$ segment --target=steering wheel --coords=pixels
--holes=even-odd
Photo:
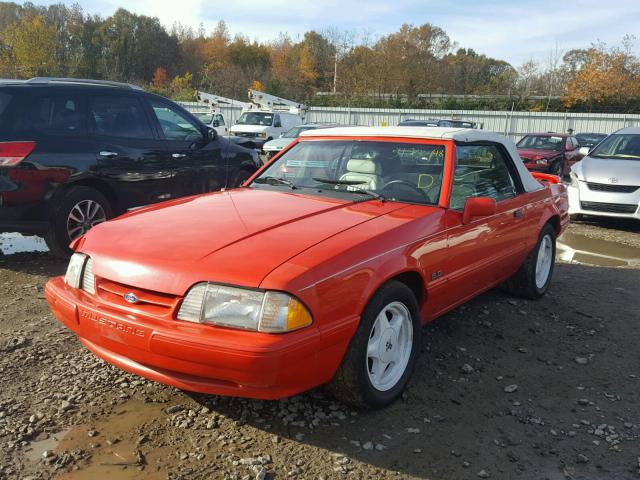
[[[414,193],[418,193],[421,200],[425,200],[430,203],[430,199],[426,192],[410,182],[403,180],[398,179],[396,180],[392,180],[388,182],[382,187],[381,191],[385,191],[389,186],[399,185],[410,188]]]

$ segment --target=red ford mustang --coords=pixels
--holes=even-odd
[[[307,132],[261,170],[241,188],[175,200],[132,212],[96,227],[72,244],[74,251],[65,277],[54,278],[47,284],[46,296],[53,313],[96,355],[124,370],[189,391],[270,399],[289,396],[325,383],[341,399],[356,405],[379,407],[394,401],[403,391],[419,352],[420,326],[503,281],[513,292],[534,299],[545,294],[553,273],[555,240],[568,223],[566,191],[555,176],[528,173],[511,142],[504,137],[479,130],[399,127],[395,128],[342,128]]]

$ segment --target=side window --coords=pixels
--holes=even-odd
[[[472,197],[490,197],[500,201],[515,196],[517,192],[514,181],[507,165],[507,161],[499,149],[493,145],[458,145],[456,149],[457,153],[456,164],[450,202],[450,208],[460,210],[464,207],[466,199]]]
[[[276,127],[282,127],[281,119],[279,114],[276,114],[274,118],[274,121],[273,126]]]
[[[167,104],[153,100],[150,101],[151,105],[166,139],[171,140],[196,142],[203,140],[202,132],[198,126],[180,112]]]
[[[36,97],[32,102],[30,106],[17,121],[16,130],[32,130],[57,135],[76,135],[85,133],[86,129],[86,118],[83,105],[82,98],[75,95],[61,95],[57,96],[52,96]]]
[[[153,137],[149,124],[143,110],[141,102],[136,97],[122,96],[108,96],[94,96],[89,99],[89,117],[92,124],[92,132],[97,135],[113,137],[149,139]]]

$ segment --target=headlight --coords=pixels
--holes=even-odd
[[[547,159],[538,159],[540,160],[536,160],[536,164],[546,164],[548,163]]]
[[[570,182],[571,186],[576,187],[578,187],[578,182],[579,180],[576,174],[572,171],[570,173]]]
[[[267,133],[265,132],[261,132],[263,133],[259,133],[258,136],[261,138],[267,138]]]
[[[74,253],[71,257],[64,279],[65,283],[71,287],[75,288],[79,288],[80,286],[82,275],[83,270],[87,257],[85,254],[78,253]]]
[[[308,326],[312,323],[311,315],[304,305],[295,298],[285,293],[270,291],[265,292],[256,290],[205,283],[200,283],[191,288],[184,300],[177,315],[178,319],[187,321],[217,325],[228,327],[266,332],[278,333],[291,331]]]
[[[66,284],[74,288],[81,288],[85,291],[91,294],[95,294],[95,278],[93,272],[93,260],[87,255],[80,253],[74,253],[71,258],[64,278]]]

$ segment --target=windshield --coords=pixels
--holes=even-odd
[[[208,125],[212,122],[213,118],[213,114],[207,113],[196,113],[193,115],[206,125]]]
[[[274,116],[273,113],[259,112],[244,112],[240,117],[237,122],[237,124],[246,125],[255,125],[268,126],[272,125]]]
[[[261,188],[299,188],[308,193],[328,196],[339,195],[360,196],[364,193],[385,199],[411,203],[430,204],[437,204],[439,200],[445,154],[445,147],[441,145],[411,143],[337,140],[323,141],[316,140],[300,142],[287,151],[265,170],[250,186]]]
[[[304,125],[300,126],[294,127],[282,135],[282,138],[295,138],[299,137],[302,132],[305,131],[310,130],[318,128],[314,126],[305,126]]]
[[[544,150],[562,151],[563,137],[559,136],[537,135],[528,135],[521,139],[517,144],[517,148],[523,149]]]
[[[608,136],[605,134],[576,134],[576,138],[581,146],[592,146],[598,143]]]
[[[589,155],[590,157],[603,158],[636,159],[640,159],[640,134],[613,134],[608,137],[599,144]]]

